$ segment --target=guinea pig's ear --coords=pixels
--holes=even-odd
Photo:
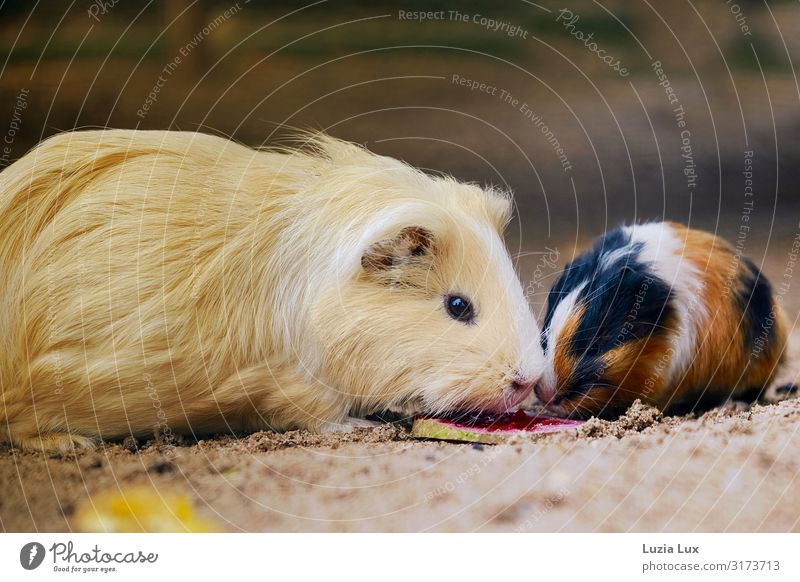
[[[403,272],[408,272],[410,267],[423,267],[427,269],[431,262],[431,257],[434,246],[434,234],[429,230],[420,226],[409,226],[402,229],[395,237],[378,241],[372,244],[363,254],[361,258],[361,265],[367,273],[376,275],[382,279],[390,279],[386,282],[398,282],[409,277],[403,277]]]

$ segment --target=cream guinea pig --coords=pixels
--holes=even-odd
[[[619,227],[594,241],[593,248],[568,264],[549,294],[542,338],[548,364],[544,379],[536,388],[537,398],[554,412],[578,417],[595,416],[612,417],[622,413],[636,398],[672,413],[705,408],[733,399],[754,399],[768,387],[783,357],[788,325],[769,283],[753,262],[737,253],[731,245],[712,234],[671,223],[661,222]]]
[[[304,147],[256,151],[215,136],[184,132],[105,130],[63,133],[45,141],[0,174],[0,373],[2,396],[0,439],[26,449],[55,450],[93,446],[99,439],[170,433],[200,434],[261,429],[345,430],[370,413],[393,408],[432,414],[455,410],[508,411],[526,399],[545,368],[539,331],[501,237],[511,212],[506,194],[425,174],[394,159],[375,155],[358,146],[318,134]]]

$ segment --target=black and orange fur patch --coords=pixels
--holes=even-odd
[[[592,249],[569,264],[549,294],[543,334],[544,350],[552,349],[557,387],[556,399],[562,408],[577,415],[615,416],[638,398],[667,410],[677,412],[716,405],[728,399],[756,396],[769,384],[783,356],[787,335],[787,324],[768,282],[753,262],[736,254],[732,246],[714,235],[669,222],[670,233],[682,243],[680,260],[691,262],[702,281],[701,308],[688,316],[695,319],[688,332],[696,334],[694,352],[686,362],[673,362],[679,324],[675,295],[668,283],[657,278],[651,265],[639,261],[644,242],[632,241],[629,232],[620,227],[597,239]],[[559,302],[580,287],[576,304],[554,346],[547,346],[547,332]]]

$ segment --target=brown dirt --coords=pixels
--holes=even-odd
[[[779,403],[742,410],[738,405],[713,410],[700,417],[664,417],[655,409],[637,404],[615,422],[592,419],[574,432],[513,439],[509,445],[489,446],[413,440],[404,428],[390,425],[333,435],[313,435],[299,430],[281,434],[262,432],[238,438],[229,436],[169,446],[153,443],[106,443],[97,451],[57,458],[0,447],[0,531],[73,531],[106,527],[127,531],[139,529],[209,529],[235,531],[713,531],[800,531],[800,398]],[[108,506],[118,506],[122,495],[135,518],[107,520]],[[792,365],[781,376],[787,380],[797,379],[800,333],[795,332]],[[796,330],[800,299],[789,293],[784,302]],[[767,266],[770,276],[778,277],[785,267],[780,256]],[[175,521],[183,503],[194,508],[192,516]]]
[[[800,503],[795,493],[800,482],[800,400],[792,400],[739,412],[733,407],[714,410],[700,417],[662,417],[657,410],[638,404],[616,422],[593,420],[574,433],[550,435],[495,447],[411,440],[404,428],[388,426],[323,437],[302,432],[279,434],[261,432],[239,439],[228,437],[169,447],[151,444],[136,449],[130,444],[106,444],[99,451],[57,458],[5,449],[0,452],[0,524],[5,531],[53,531],[81,529],[77,515],[96,512],[89,495],[149,491],[157,500],[176,493],[191,502],[198,517],[214,529],[237,531],[405,531],[409,530],[614,531],[800,531]]]

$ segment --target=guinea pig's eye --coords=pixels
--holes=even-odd
[[[459,295],[449,295],[445,297],[445,304],[448,314],[455,320],[467,323],[471,323],[474,319],[474,309],[470,301]]]

